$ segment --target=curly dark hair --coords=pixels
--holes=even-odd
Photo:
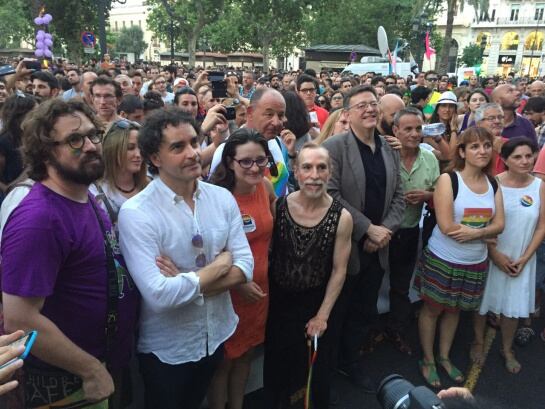
[[[247,128],[240,128],[231,135],[225,143],[220,164],[218,165],[209,182],[225,188],[232,192],[236,184],[234,171],[229,166],[236,154],[236,150],[238,146],[251,142],[261,145],[263,147],[265,154],[269,159],[270,172],[272,176],[278,176],[278,171],[267,142],[263,136],[255,130]]]
[[[98,129],[102,129],[102,124],[93,111],[81,99],[77,98],[65,101],[61,98],[53,98],[41,104],[27,115],[22,125],[23,133],[22,139],[23,147],[23,156],[25,164],[28,167],[29,177],[39,182],[48,176],[46,165],[47,161],[51,158],[55,140],[51,134],[56,123],[59,117],[76,113],[81,112],[90,119],[94,126]]]
[[[3,124],[2,134],[8,135],[15,147],[21,146],[21,137],[22,133],[21,129],[21,125],[26,116],[36,106],[37,102],[33,96],[29,94],[15,94],[6,99],[0,111],[0,118]]]
[[[147,118],[139,132],[138,142],[141,153],[148,166],[149,172],[155,175],[158,174],[158,168],[151,162],[151,156],[157,153],[164,138],[163,131],[168,125],[175,126],[182,124],[190,124],[199,136],[200,130],[198,125],[191,115],[176,107],[168,107],[170,108],[154,110]]]
[[[144,114],[146,115],[150,112],[164,107],[164,102],[161,96],[158,92],[154,91],[149,91],[145,93],[143,98],[144,100],[143,104],[144,108]]]

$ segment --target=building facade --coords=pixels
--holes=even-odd
[[[454,72],[457,67],[461,65],[460,58],[465,47],[471,44],[476,44],[484,48],[484,55],[481,73],[485,75],[506,75],[512,71],[517,75],[534,77],[545,75],[545,22],[544,17],[545,1],[524,1],[490,0],[488,10],[479,10],[477,14],[473,7],[466,4],[463,10],[458,10],[454,20],[453,33],[453,39],[449,72]],[[444,32],[446,24],[446,11],[436,22],[437,29]]]

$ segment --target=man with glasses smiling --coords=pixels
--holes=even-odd
[[[347,374],[351,381],[368,392],[376,392],[376,385],[365,373],[360,361],[360,347],[366,342],[371,349],[376,338],[378,323],[377,300],[384,273],[388,266],[388,246],[393,234],[401,223],[405,206],[400,174],[400,157],[377,131],[379,108],[375,88],[368,86],[358,86],[350,90],[344,101],[344,109],[348,114],[350,125],[350,131],[329,138],[322,145],[329,150],[332,163],[332,175],[329,182],[328,191],[332,197],[340,201],[351,214],[354,222],[351,257],[348,265],[347,280],[340,304],[347,312],[339,312],[346,315],[342,339],[342,349],[341,368],[343,373]]]
[[[120,245],[131,274],[142,296],[139,339],[137,345],[145,389],[145,409],[198,409],[217,366],[223,359],[223,344],[233,333],[238,322],[228,289],[252,279],[253,257],[243,229],[240,211],[233,196],[223,188],[199,181],[202,171],[200,158],[196,148],[197,126],[192,116],[175,108],[152,112],[140,130],[139,143],[142,155],[148,163],[151,172],[157,176],[145,189],[124,203],[119,214]],[[164,276],[155,262],[158,256],[168,256],[180,271],[177,275]]]
[[[2,285],[5,328],[37,329],[39,333],[33,348],[32,357],[25,364],[26,407],[48,406],[62,400],[59,406],[85,401],[101,402],[114,393],[114,382],[121,394],[122,374],[128,367],[136,324],[138,293],[126,284],[120,292],[119,273],[124,263],[108,217],[88,191],[89,185],[102,176],[104,170],[99,123],[91,109],[79,99],[67,101],[57,98],[45,102],[32,112],[24,125],[23,150],[30,177],[36,182],[27,195],[11,214],[4,228],[2,238]]]

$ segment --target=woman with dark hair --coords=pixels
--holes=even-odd
[[[497,239],[497,243],[487,245],[491,261],[482,301],[475,325],[475,339],[472,345],[472,359],[479,364],[483,364],[484,350],[484,335],[486,316],[488,312],[501,315],[500,324],[502,339],[501,354],[505,360],[505,367],[509,373],[516,374],[521,370],[521,365],[516,359],[512,347],[519,318],[529,318],[535,309],[536,258],[534,253],[545,237],[545,184],[538,178],[532,175],[537,147],[532,140],[522,137],[516,137],[505,142],[501,149],[501,158],[504,162],[507,170],[497,176],[501,189],[505,212],[505,228]]]
[[[18,177],[23,172],[23,163],[22,156],[19,149],[22,144],[21,138],[22,134],[21,125],[26,116],[36,105],[36,101],[34,97],[28,94],[15,94],[6,99],[0,113],[2,128],[0,135],[0,189],[4,194],[7,189],[7,185]]]
[[[321,94],[323,95],[319,95],[316,99],[317,101],[317,105],[329,111],[331,110],[330,102],[328,96],[325,94]]]
[[[211,409],[224,409],[227,401],[230,409],[242,409],[245,388],[252,360],[254,348],[264,342],[265,330],[268,308],[268,254],[273,228],[273,211],[276,198],[272,184],[264,175],[265,168],[270,167],[270,172],[274,177],[277,172],[267,142],[257,131],[246,128],[241,128],[233,133],[225,144],[221,160],[212,177],[211,182],[227,189],[233,193],[241,212],[244,229],[250,245],[254,259],[253,281],[239,285],[237,289],[230,291],[235,311],[239,317],[239,323],[234,334],[225,344],[225,358],[217,370],[209,388],[208,401]]]
[[[283,90],[282,92],[286,105],[286,114],[287,122],[285,122],[284,127],[292,131],[296,138],[295,147],[296,151],[299,151],[304,144],[311,141],[311,135],[313,140],[319,133],[312,130],[312,126],[309,118],[309,114],[304,102],[296,92]],[[311,134],[315,132],[315,136]]]
[[[483,89],[476,89],[471,91],[467,97],[468,111],[464,114],[458,116],[458,121],[460,124],[459,133],[470,127],[476,124],[474,116],[477,109],[482,105],[489,102],[489,97]]]
[[[488,253],[486,240],[499,234],[504,228],[503,202],[501,192],[497,192],[492,180],[487,176],[492,166],[492,153],[493,137],[485,128],[470,128],[461,134],[451,164],[453,172],[443,174],[438,179],[433,197],[437,222],[427,245],[418,264],[414,284],[423,302],[419,317],[419,335],[424,357],[419,363],[421,374],[432,387],[440,387],[441,383],[437,372],[434,348],[436,329],[438,322],[440,337],[438,362],[452,380],[457,383],[465,381],[462,372],[454,366],[449,357],[459,319],[460,311],[477,311],[480,305],[488,267]]]
[[[338,90],[334,92],[333,93],[330,98],[330,112],[343,108],[343,104],[344,96],[342,92]]]

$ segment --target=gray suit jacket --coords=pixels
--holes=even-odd
[[[328,191],[335,199],[339,200],[352,216],[354,224],[352,239],[352,248],[347,270],[348,274],[358,274],[360,269],[359,253],[360,241],[367,231],[371,222],[363,213],[365,209],[365,203],[366,177],[359,149],[353,133],[350,131],[328,138],[322,145],[329,151],[332,162],[332,176],[328,186]],[[398,152],[391,149],[385,139],[381,136],[382,145],[381,150],[386,172],[385,204],[381,224],[393,231],[397,230],[403,218],[405,205],[400,174],[400,157]],[[384,269],[388,269],[388,247],[379,250],[379,256],[381,265]]]

